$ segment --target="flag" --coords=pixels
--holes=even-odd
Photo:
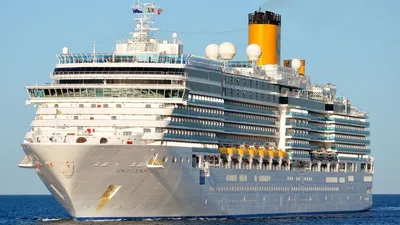
[[[163,12],[163,9],[159,8],[157,12],[158,16],[159,15]]]
[[[62,112],[60,110],[56,109],[56,116],[62,114]]]
[[[153,8],[151,8],[151,12],[154,13],[155,9]]]
[[[151,9],[149,7],[148,9],[148,13],[151,13]]]
[[[144,12],[139,9],[133,8],[133,12],[134,14],[137,13],[142,13]]]

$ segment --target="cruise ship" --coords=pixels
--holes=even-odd
[[[248,20],[248,44],[242,60],[236,59],[236,46],[230,42],[216,44],[204,43],[205,54],[201,56],[184,53],[183,44],[176,33],[171,34],[171,40],[156,40],[155,18],[163,15],[163,9],[153,2],[132,4],[136,26],[129,39],[118,41],[113,52],[97,53],[95,42],[91,53],[73,53],[65,46],[57,56],[58,61],[51,76],[52,84],[26,86],[29,97],[26,103],[38,109],[22,144],[25,157],[17,166],[34,170],[57,201],[76,220],[87,220],[206,218],[248,218],[305,214],[340,213],[367,211],[372,207],[372,187],[374,163],[370,148],[368,115],[356,108],[348,98],[338,95],[335,84],[313,84],[306,72],[306,61],[302,59],[281,59],[281,14],[258,10],[242,16]]]

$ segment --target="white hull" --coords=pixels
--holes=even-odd
[[[191,160],[193,153],[191,148],[168,147],[136,145],[45,144],[22,144],[26,155],[32,158],[35,164],[42,164],[36,170],[45,185],[72,217],[80,219],[128,219],[190,217],[251,217],[305,213],[342,212],[351,212],[368,210],[372,205],[372,194],[367,192],[367,187],[372,187],[372,175],[364,172],[349,173],[264,170],[247,170],[210,168],[209,176],[204,177],[204,185],[200,184],[202,179],[203,169],[193,168]],[[156,152],[160,160],[164,155],[169,157],[163,168],[148,168],[147,164]],[[105,192],[112,185],[118,187],[111,199],[105,202],[103,209],[98,207]],[[337,182],[327,183],[327,177],[337,177]],[[236,181],[226,181],[235,176]],[[172,162],[175,156],[177,162]]]

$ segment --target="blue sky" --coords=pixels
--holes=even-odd
[[[400,0],[337,0],[333,1],[321,0],[271,0],[267,3],[261,0],[204,0],[200,1],[174,0],[159,0],[155,2],[163,7],[164,13],[158,19],[157,25],[161,28],[157,35],[160,39],[171,39],[173,32],[177,32],[185,44],[184,52],[203,56],[205,47],[211,43],[233,42],[237,47],[237,58],[245,59],[245,49],[247,45],[247,14],[257,9],[261,6],[282,14],[283,18],[282,33],[282,55],[286,60],[295,57],[308,60],[306,71],[314,82],[332,82],[338,86],[339,93],[347,96],[356,106],[370,113],[371,129],[371,145],[373,156],[377,158],[374,182],[374,193],[400,193],[400,177],[395,174],[400,171],[398,135],[400,121],[395,115],[400,108],[397,104],[400,95],[397,89],[400,75],[396,68],[399,62],[400,34],[398,27],[400,23]],[[0,9],[0,48],[3,52],[0,56],[0,83],[3,94],[3,100],[0,121],[1,150],[0,177],[1,181],[0,194],[48,194],[47,190],[33,171],[18,169],[17,164],[24,157],[20,145],[34,115],[35,111],[32,106],[25,106],[26,93],[23,87],[30,84],[50,82],[49,76],[56,62],[56,54],[61,53],[63,46],[68,46],[72,52],[91,52],[93,40],[97,42],[97,52],[112,52],[116,40],[127,37],[134,26],[129,0],[73,0],[65,1],[43,0],[39,1],[23,0],[15,1],[5,0]]]

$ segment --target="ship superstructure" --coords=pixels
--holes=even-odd
[[[131,8],[136,16],[137,27],[129,40],[117,42],[113,53],[97,53],[95,44],[92,53],[70,53],[68,48],[64,48],[52,75],[53,84],[26,86],[30,98],[26,103],[35,105],[38,109],[22,147],[27,156],[19,166],[25,168],[33,168],[50,191],[71,216],[80,219],[121,219],[192,217],[251,217],[287,214],[364,211],[372,206],[372,182],[375,158],[370,157],[368,115],[356,109],[347,98],[338,96],[334,84],[313,85],[305,70],[305,60],[294,59],[281,61],[280,50],[281,16],[275,13],[258,11],[249,14],[249,45],[246,50],[247,60],[235,61],[236,47],[230,42],[207,45],[205,57],[183,53],[183,44],[174,32],[172,41],[160,41],[150,34],[155,31],[153,16],[162,14],[163,10],[153,3],[137,3]]]

